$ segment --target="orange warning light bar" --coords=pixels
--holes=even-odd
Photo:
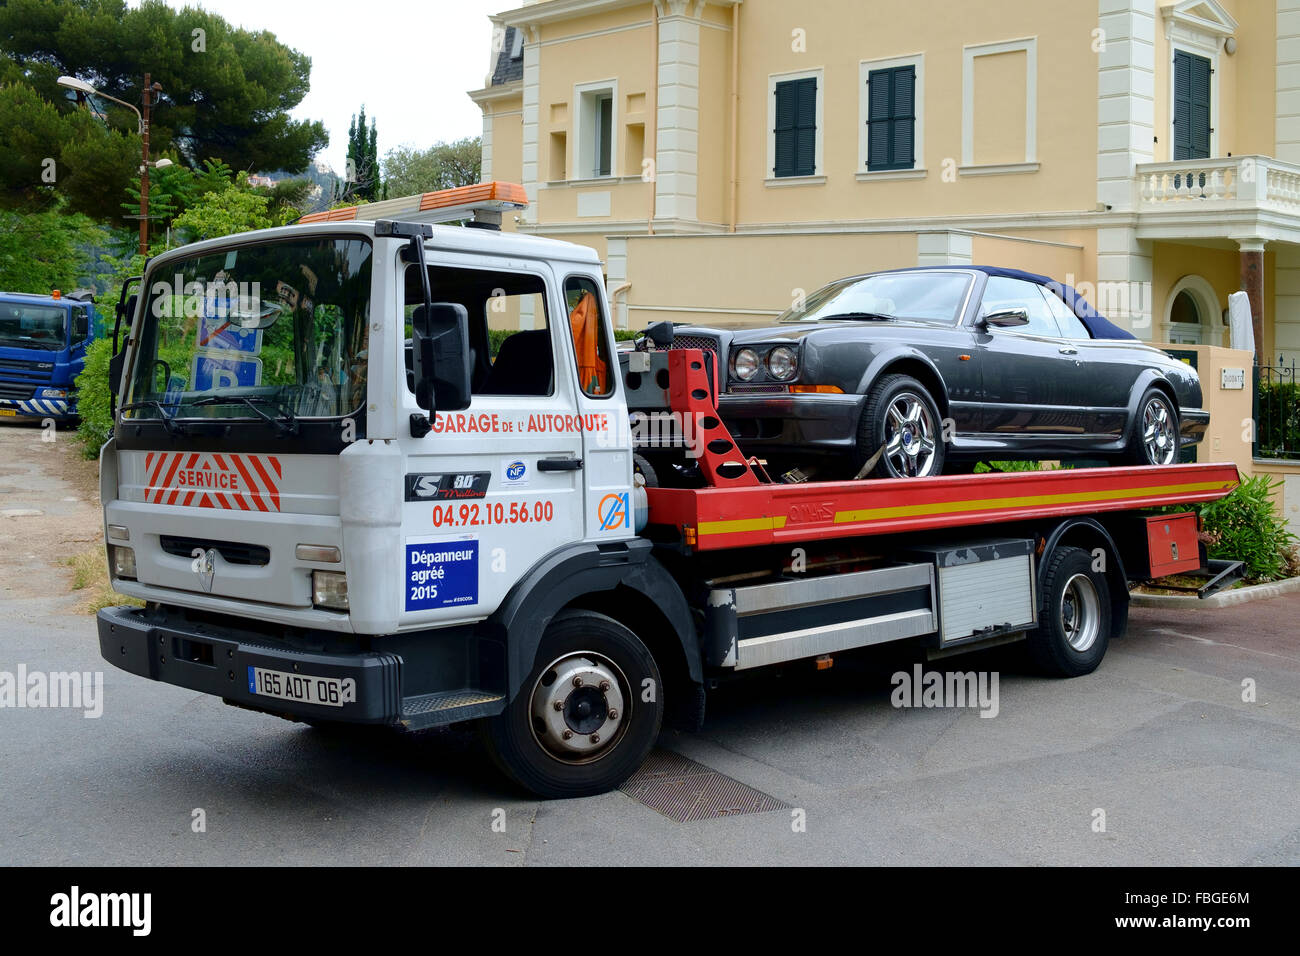
[[[361,218],[368,220],[390,219],[419,222],[443,222],[472,218],[479,222],[499,224],[501,214],[506,211],[527,208],[528,200],[524,188],[519,184],[500,181],[492,181],[374,202],[369,204],[350,206],[308,214],[300,218],[300,224],[351,221]]]

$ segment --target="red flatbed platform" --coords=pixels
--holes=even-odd
[[[772,484],[694,489],[647,488],[650,525],[677,527],[689,547],[702,551],[756,545],[961,527],[1202,502],[1223,497],[1240,483],[1236,465],[1230,463],[1132,467],[1089,468],[926,478]]]

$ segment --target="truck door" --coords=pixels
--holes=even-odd
[[[459,303],[468,309],[472,352],[472,400],[467,410],[433,414],[430,434],[406,440],[403,525],[405,577],[400,618],[402,625],[479,619],[495,611],[511,585],[548,553],[584,536],[583,435],[565,316],[559,313],[561,298],[548,264],[513,262],[501,269],[482,257],[446,255],[429,268],[433,301]],[[407,313],[420,299],[413,265],[406,270]],[[406,401],[415,410],[411,379],[408,373]]]
[[[618,410],[626,407],[619,399],[620,387],[617,357],[612,347],[611,328],[596,274],[569,274],[562,288],[567,316],[566,335],[576,376],[576,395],[583,426],[583,468],[586,497],[584,515],[586,539],[604,540],[630,536],[634,523],[631,481],[632,470],[630,436]]]

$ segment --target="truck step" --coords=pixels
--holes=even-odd
[[[472,688],[459,689],[403,698],[401,722],[412,730],[462,721],[499,713],[503,709],[505,698],[503,694]]]

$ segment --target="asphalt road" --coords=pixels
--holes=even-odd
[[[1218,610],[1134,611],[1130,631],[1093,675],[1069,681],[1041,679],[1019,667],[1015,654],[993,652],[949,661],[951,668],[999,672],[998,716],[981,719],[977,710],[893,708],[890,675],[912,661],[896,652],[726,686],[711,695],[706,729],[699,734],[666,734],[661,744],[798,808],[678,824],[620,792],[568,802],[539,802],[511,788],[494,771],[471,734],[455,732],[408,736],[382,731],[329,733],[225,706],[219,700],[120,673],[99,658],[93,622],[66,591],[67,573],[23,544],[41,538],[50,513],[77,507],[91,535],[98,512],[70,483],[44,472],[60,461],[14,430],[0,429],[0,570],[9,578],[0,592],[0,670],[102,672],[103,714],[93,719],[74,709],[0,708],[0,864],[864,864],[1297,864],[1300,855],[1300,595]],[[1246,680],[1255,682],[1256,700],[1242,701]],[[193,830],[196,809],[203,810],[205,832]]]

